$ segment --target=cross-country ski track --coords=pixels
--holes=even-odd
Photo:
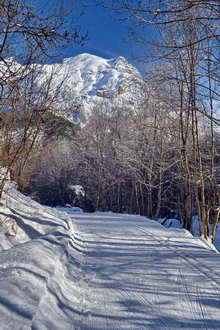
[[[220,255],[206,247],[204,243],[184,230],[170,230],[155,222],[144,217],[109,213],[93,213],[53,211],[36,205],[31,209],[27,201],[26,208],[20,208],[14,204],[10,209],[23,231],[29,235],[29,239],[16,245],[16,238],[10,238],[8,242],[14,246],[0,251],[0,330],[30,330],[106,330],[127,329],[131,330],[152,329],[220,329]],[[45,232],[41,231],[44,226],[49,229]]]
[[[76,267],[82,272],[80,287],[83,303],[79,319],[79,329],[177,329],[181,328],[190,329],[220,329],[220,263],[219,255],[200,246],[198,241],[185,231],[175,230],[168,230],[155,222],[142,217],[98,214],[75,215],[78,232],[74,241],[75,250],[73,260],[79,259]]]

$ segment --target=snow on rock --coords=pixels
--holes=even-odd
[[[36,79],[35,84],[36,94],[42,94],[43,90],[47,90],[49,96],[54,100],[51,109],[56,111],[56,114],[60,115],[76,123],[84,124],[90,117],[94,106],[101,106],[105,101],[107,106],[111,106],[113,102],[117,106],[125,108],[134,108],[138,105],[144,94],[143,89],[145,85],[144,80],[136,68],[129,64],[127,60],[121,56],[115,59],[106,59],[90,54],[84,53],[71,58],[64,59],[62,63],[39,65],[35,64],[34,67]],[[8,64],[12,64],[12,70],[18,69],[22,71],[22,65],[16,62],[12,59],[8,59]],[[1,65],[1,70],[3,74],[7,76],[8,66]],[[32,65],[29,70],[32,71]],[[37,98],[35,101],[37,106]]]
[[[8,185],[0,205],[0,217],[17,225],[16,236],[6,234],[1,226],[0,235],[1,248],[0,255],[0,330],[22,329],[57,330],[63,329],[68,330],[128,329],[132,330],[149,329],[220,329],[219,303],[220,299],[220,256],[204,246],[189,233],[181,229],[168,229],[156,222],[140,216],[99,212],[91,213],[76,212],[70,208],[63,209],[65,212],[40,205],[16,191],[15,187]]]
[[[53,89],[59,88],[60,93],[59,106],[61,115],[68,115],[68,118],[77,121],[77,116],[79,116],[82,122],[88,120],[94,106],[98,104],[102,104],[104,99],[108,103],[112,103],[113,99],[118,106],[129,106],[134,105],[143,93],[142,89],[144,82],[138,70],[128,63],[126,59],[122,57],[114,59],[106,59],[93,55],[84,53],[71,58],[64,59],[62,64],[42,65],[42,78],[38,80],[42,83],[52,74],[53,78]]]
[[[63,60],[63,64],[61,67],[60,74],[64,72],[67,73],[68,71],[68,82],[82,97],[82,95],[86,96],[89,95],[93,96],[98,94],[101,91],[105,90],[109,92],[116,93],[121,86],[122,89],[125,84],[132,79],[142,79],[139,73],[133,66],[129,65],[125,58],[121,57],[116,59],[112,59],[108,60],[94,55],[88,54],[81,54],[75,57]]]
[[[83,187],[84,186],[78,185],[69,185],[69,189],[74,191],[77,197],[78,196],[85,196],[85,191]]]
[[[180,228],[178,229],[182,228],[182,224],[181,224],[180,220],[173,218],[174,219],[170,218],[164,218],[166,219],[161,218],[163,219],[158,219],[158,222],[164,226],[168,228]]]

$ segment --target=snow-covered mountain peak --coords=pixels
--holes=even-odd
[[[110,67],[109,63],[108,65],[108,60],[105,59],[97,56],[85,53],[83,53],[71,58],[64,59],[63,62],[64,65],[72,66],[73,68],[74,69],[78,68],[77,69],[85,71],[95,72],[98,70],[103,70]]]
[[[105,59],[98,56],[86,53],[83,53],[71,58],[67,58],[63,60],[63,64],[65,65],[72,66],[76,67],[81,70],[86,71],[92,72],[114,70],[124,73],[128,73],[136,75],[140,77],[140,74],[136,68],[135,68],[130,64],[128,62],[124,57],[120,56],[116,58],[110,59]]]
[[[123,87],[125,81],[133,79],[141,79],[141,76],[137,69],[136,69],[131,65],[128,62],[125,58],[120,56],[115,59],[106,59],[90,54],[84,53],[76,56],[72,58],[64,59],[63,62],[64,70],[68,72],[71,77],[70,79],[75,81],[77,83],[80,93],[84,95],[96,95],[101,96],[99,91],[104,89],[109,91],[112,96],[116,92],[118,87]]]
[[[74,102],[74,108],[81,109],[80,112],[86,113],[85,117],[87,118],[91,112],[94,105],[107,99],[108,99],[111,104],[113,100],[119,103],[125,107],[128,102],[133,103],[135,98],[138,99],[140,95],[144,82],[138,70],[131,65],[125,58],[120,56],[115,59],[105,59],[98,56],[84,53],[71,58],[64,59],[62,64],[45,65],[43,71],[50,74],[52,69],[55,74],[53,85],[55,89],[62,82],[63,94],[66,98],[68,93],[68,106]],[[69,108],[73,109],[73,105]]]
[[[141,78],[141,76],[137,69],[135,67],[128,63],[128,62],[124,57],[120,56],[113,60],[111,60],[113,65],[115,69],[121,72],[125,72],[136,75],[137,76]]]

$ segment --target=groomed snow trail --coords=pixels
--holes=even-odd
[[[169,230],[154,221],[138,216],[121,215],[110,213],[73,213],[70,208],[63,212],[42,206],[12,189],[7,196],[7,203],[0,205],[0,216],[4,219],[14,220],[18,225],[17,236],[9,237],[0,229],[0,330],[116,330],[125,329],[129,330],[160,329],[220,329],[220,255],[206,248],[200,240],[194,238],[184,230]]]
[[[74,246],[81,258],[78,266],[82,274],[79,289],[82,298],[81,311],[79,318],[79,329],[112,329],[196,329],[220,329],[220,255],[204,248],[201,243],[184,230],[168,230],[155,222],[142,217],[125,215],[103,214],[82,214],[74,214],[78,234],[75,237]]]

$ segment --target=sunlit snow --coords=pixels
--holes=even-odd
[[[41,84],[52,76],[52,92],[59,90],[60,96],[58,109],[63,116],[68,115],[68,119],[73,119],[76,123],[79,118],[81,122],[86,121],[91,114],[93,107],[97,105],[102,106],[104,101],[109,105],[116,101],[117,106],[130,106],[135,103],[140,99],[143,92],[144,81],[137,69],[130,65],[125,58],[121,57],[114,59],[106,59],[90,54],[81,54],[74,57],[66,59],[60,64],[42,65],[42,76],[39,77],[39,83]]]
[[[67,330],[80,329],[131,329],[220,329],[220,323],[220,279],[220,255],[209,249],[201,240],[193,238],[187,231],[179,229],[170,230],[152,220],[135,215],[107,213],[87,213],[71,211],[71,208],[54,209],[40,205],[16,191],[15,187],[8,186],[0,207],[1,222],[0,241],[0,330],[19,329],[25,330],[32,329],[63,329]]]

